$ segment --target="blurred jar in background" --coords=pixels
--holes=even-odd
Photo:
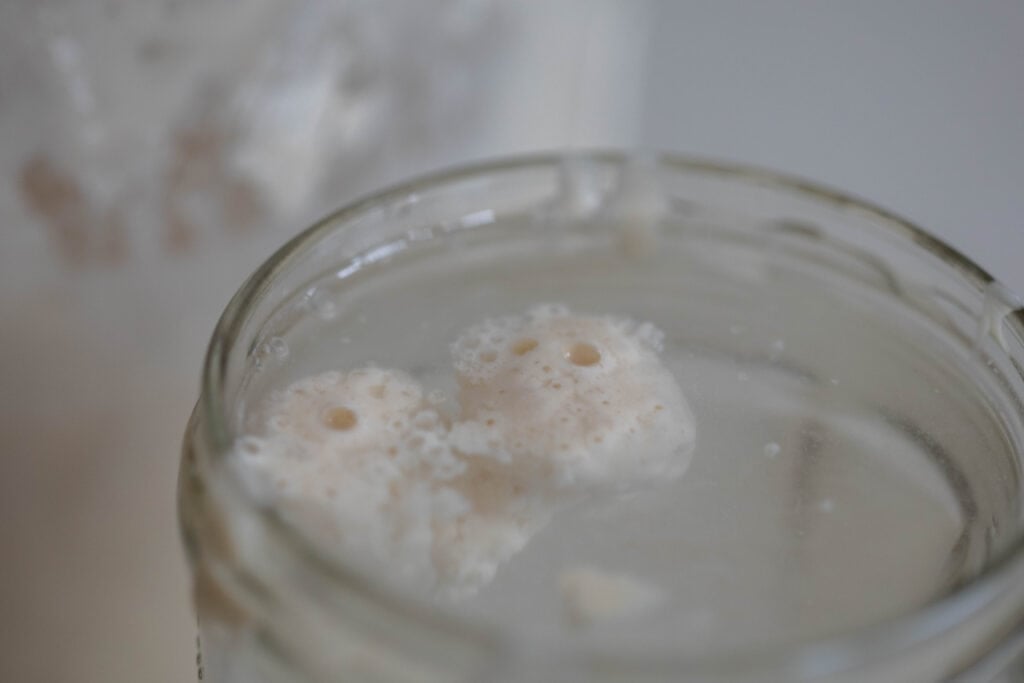
[[[647,12],[645,4],[573,0],[554,4],[484,0],[305,0],[297,4],[257,0],[17,0],[0,4],[0,311],[4,360],[0,364],[0,434],[6,449],[0,464],[0,495],[9,524],[0,526],[5,547],[18,549],[6,565],[1,599],[18,622],[0,648],[0,680],[178,681],[190,678],[195,631],[172,513],[179,432],[194,399],[194,374],[216,316],[244,276],[282,241],[325,211],[381,184],[465,159],[568,144],[629,144],[636,119]]]
[[[473,96],[500,49],[501,38],[514,19],[489,0],[450,2],[390,2],[383,5],[327,0],[283,4],[262,0],[199,2],[163,1],[147,2],[19,3],[3,23],[21,64],[9,64],[3,83],[11,90],[4,123],[19,131],[22,144],[5,149],[6,171],[28,213],[47,225],[51,238],[69,260],[119,260],[139,251],[187,251],[207,232],[240,230],[283,219],[316,203],[326,189],[362,185],[388,160],[402,155],[415,159],[466,138],[468,125],[479,116],[480,99]]]
[[[470,156],[577,143],[627,143],[638,96],[627,84],[638,82],[646,12],[612,3],[566,3],[547,11],[528,3],[499,3],[492,0],[386,1],[310,0],[300,3],[156,0],[138,3],[104,0],[34,2],[19,2],[4,8],[0,31],[6,55],[1,73],[4,191],[33,220],[45,224],[49,239],[68,261],[121,261],[138,252],[186,252],[210,234],[307,219],[384,180]]]

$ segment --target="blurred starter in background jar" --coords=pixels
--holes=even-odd
[[[506,3],[490,0],[308,0],[298,3],[246,0],[16,0],[0,5],[0,304],[4,361],[0,365],[0,428],[7,456],[0,460],[0,495],[9,524],[0,526],[4,547],[19,548],[7,564],[0,601],[19,621],[0,647],[0,680],[177,681],[190,679],[195,628],[184,598],[188,589],[174,525],[173,494],[180,431],[195,395],[195,374],[214,320],[243,277],[280,243],[318,216],[363,192],[417,172],[475,157],[570,144],[628,144],[636,117],[647,12],[641,4],[608,2]]]

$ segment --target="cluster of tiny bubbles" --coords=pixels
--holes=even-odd
[[[327,321],[333,320],[337,315],[337,307],[335,303],[325,291],[317,288],[311,288],[307,293],[307,305],[314,315],[322,320]]]
[[[633,332],[636,337],[650,348],[659,353],[663,351],[665,335],[663,331],[647,321],[638,325]]]
[[[276,336],[267,339],[266,345],[268,353],[279,360],[286,360],[289,354],[289,348],[287,343],[283,338]]]
[[[281,362],[289,357],[289,348],[287,342],[281,337],[273,336],[257,346],[250,356],[250,363],[252,368],[256,371],[262,370],[266,365],[268,359],[273,359]]]

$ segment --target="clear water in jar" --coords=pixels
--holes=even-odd
[[[966,374],[970,354],[890,292],[829,266],[830,244],[780,240],[768,233],[740,238],[726,225],[700,227],[667,219],[656,247],[639,254],[622,249],[613,224],[537,228],[534,218],[512,216],[469,230],[396,246],[386,258],[356,268],[344,263],[297,295],[256,353],[260,367],[247,384],[245,407],[250,426],[260,419],[259,405],[266,392],[312,374],[372,364],[406,370],[429,388],[454,394],[449,344],[462,329],[489,317],[520,313],[538,303],[561,302],[579,313],[622,316],[653,323],[666,333],[662,359],[679,380],[697,419],[697,447],[686,475],[630,495],[563,508],[479,593],[444,607],[500,626],[531,642],[556,649],[566,642],[648,648],[664,644],[701,653],[783,644],[885,620],[933,599],[977,571],[999,536],[999,520],[1009,514],[1013,451],[996,413]],[[559,577],[581,566],[632,578],[657,590],[658,604],[636,616],[578,627],[568,621]]]

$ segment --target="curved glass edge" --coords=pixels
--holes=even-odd
[[[825,677],[864,663],[865,652],[876,658],[893,656],[945,633],[996,600],[1011,575],[1024,569],[1024,534],[973,579],[916,610],[886,621],[818,640],[737,655],[684,657],[671,653],[646,653],[640,658],[613,652],[590,653],[582,651],[572,653],[587,669],[638,673],[706,676],[711,673],[809,675]],[[578,158],[621,169],[634,155],[627,151],[602,149],[539,153],[457,166],[396,184],[362,198],[330,214],[286,242],[245,281],[229,303],[216,326],[204,361],[195,435],[202,442],[201,455],[216,458],[230,451],[234,440],[223,398],[224,384],[233,344],[255,303],[276,278],[301,256],[305,247],[371,209],[405,197],[481,175],[515,171],[556,171],[565,161]],[[786,191],[837,209],[853,208],[879,221],[879,225],[934,255],[981,291],[996,281],[988,272],[947,243],[893,212],[841,191],[783,173],[758,167],[664,153],[654,156],[659,168],[672,172],[704,174]],[[482,624],[430,609],[426,605],[399,597],[332,560],[290,530],[277,515],[248,501],[249,509],[284,545],[326,578],[377,603],[381,610],[490,649],[502,641],[502,634]],[[1004,318],[1024,345],[1024,309],[1017,309]],[[237,497],[246,498],[238,487]]]

